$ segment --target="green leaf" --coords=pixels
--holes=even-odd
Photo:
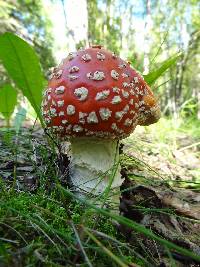
[[[21,128],[23,123],[26,118],[26,116],[27,110],[24,108],[20,106],[18,109],[18,113],[17,111],[16,115],[14,119],[13,125],[17,134],[19,133],[20,128]]]
[[[44,87],[44,83],[45,81],[42,72],[38,57],[35,52],[33,48],[26,42],[17,36],[11,33],[6,32],[0,36],[0,58],[3,64],[9,75],[13,80],[17,86],[22,92],[24,96],[28,99],[31,104],[36,112],[42,124],[42,117],[40,111],[40,106],[42,99],[42,91]]]
[[[170,58],[164,61],[161,65],[161,66],[147,74],[148,75],[143,75],[144,79],[147,83],[147,84],[151,86],[158,78],[162,76],[164,72],[168,70],[171,66],[173,66],[180,57],[182,54],[183,53],[180,53],[176,54]]]
[[[17,93],[15,89],[9,84],[5,84],[0,90],[0,111],[3,115],[8,122],[12,114],[17,103]]]

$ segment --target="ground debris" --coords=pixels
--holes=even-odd
[[[151,187],[153,186],[142,185],[130,180],[127,177],[121,187],[120,214],[144,226],[152,231],[159,236],[177,245],[190,250],[195,254],[200,255],[200,239],[199,235],[200,231],[200,210],[199,203],[200,193],[196,193],[186,189],[182,191],[178,188],[173,188],[173,190],[163,184],[158,186]],[[156,257],[160,263],[162,258],[165,263],[167,256],[166,249],[161,244],[148,238],[142,234],[138,234],[131,229],[122,225],[119,226],[120,232],[126,237],[127,241],[140,251],[143,254],[149,254],[155,261]],[[170,251],[173,258],[179,265],[175,266],[199,266],[191,259],[179,254],[174,251]],[[162,266],[171,266],[166,264]]]
[[[184,138],[180,132],[176,139],[176,147],[169,140],[169,143],[159,142],[153,139],[147,134],[143,132],[139,132],[139,133],[136,132],[124,141],[124,151],[129,157],[137,159],[140,167],[142,162],[149,166],[167,180],[169,180],[175,184],[181,183],[182,186],[187,187],[192,183],[199,186],[200,162],[200,156],[199,149],[200,145],[198,141],[191,136],[185,135],[184,134]],[[149,177],[149,167],[147,172],[143,165],[143,167],[139,169],[134,165],[132,170],[134,173],[139,172],[144,176]],[[152,178],[156,179],[156,175]],[[169,133],[165,134],[169,136]]]
[[[13,187],[13,182],[16,183],[16,188],[21,189],[19,190],[27,189],[30,191],[34,191],[38,184],[38,171],[40,167],[34,160],[36,151],[38,148],[38,144],[42,145],[46,144],[45,143],[44,135],[38,134],[38,130],[31,131],[29,128],[24,127],[19,135],[16,135],[15,131],[9,128],[9,132],[0,131],[0,141],[1,139],[0,148],[0,175],[3,179],[7,181],[7,184],[11,184]],[[42,163],[41,155],[37,152],[37,161]],[[33,139],[37,136],[37,140]]]
[[[53,151],[48,143],[47,137],[41,128],[35,129],[31,129],[23,126],[19,135],[16,135],[15,131],[9,128],[9,136],[7,132],[0,131],[0,177],[9,185],[13,187],[14,183],[17,190],[26,190],[33,192],[37,190],[40,185],[42,180],[46,180],[46,187],[54,188],[54,182],[52,178],[52,172],[55,172],[55,176],[59,177],[62,184],[67,184],[68,168],[69,161],[67,156],[61,150],[53,138],[49,136],[55,144],[55,151]]]

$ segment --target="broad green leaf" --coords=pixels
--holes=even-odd
[[[164,72],[168,70],[171,66],[173,66],[182,54],[180,53],[177,54],[166,60],[161,64],[161,66],[147,74],[148,75],[143,75],[144,78],[147,83],[147,84],[151,86],[158,78],[162,76]]]
[[[3,115],[8,122],[12,114],[17,103],[17,93],[15,89],[9,84],[7,84],[0,88],[0,111]]]
[[[28,99],[31,104],[36,112],[42,124],[42,119],[40,111],[40,106],[42,99],[42,91],[44,87],[44,79],[38,57],[37,56],[33,48],[26,42],[17,36],[11,33],[6,32],[0,36],[0,58],[3,64],[9,75],[13,80],[17,86],[22,92],[24,96]]]

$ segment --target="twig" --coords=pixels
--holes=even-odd
[[[200,142],[198,142],[193,144],[192,144],[179,149],[178,151],[183,151],[189,148],[190,148],[200,145]]]

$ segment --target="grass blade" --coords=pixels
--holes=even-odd
[[[84,229],[84,230],[87,234],[101,249],[110,257],[120,266],[123,267],[128,267],[128,265],[127,265],[123,262],[115,255],[102,244],[96,237],[85,228]]]
[[[91,267],[92,267],[92,265],[85,251],[81,241],[78,233],[73,222],[70,222],[70,226],[71,225],[77,239],[79,246],[86,261],[88,266]]]
[[[155,83],[156,80],[163,75],[163,73],[167,71],[169,68],[173,66],[180,57],[182,54],[183,53],[178,53],[176,54],[170,58],[166,60],[157,68],[146,75],[143,75],[144,78],[148,85],[150,85],[150,86]]]

